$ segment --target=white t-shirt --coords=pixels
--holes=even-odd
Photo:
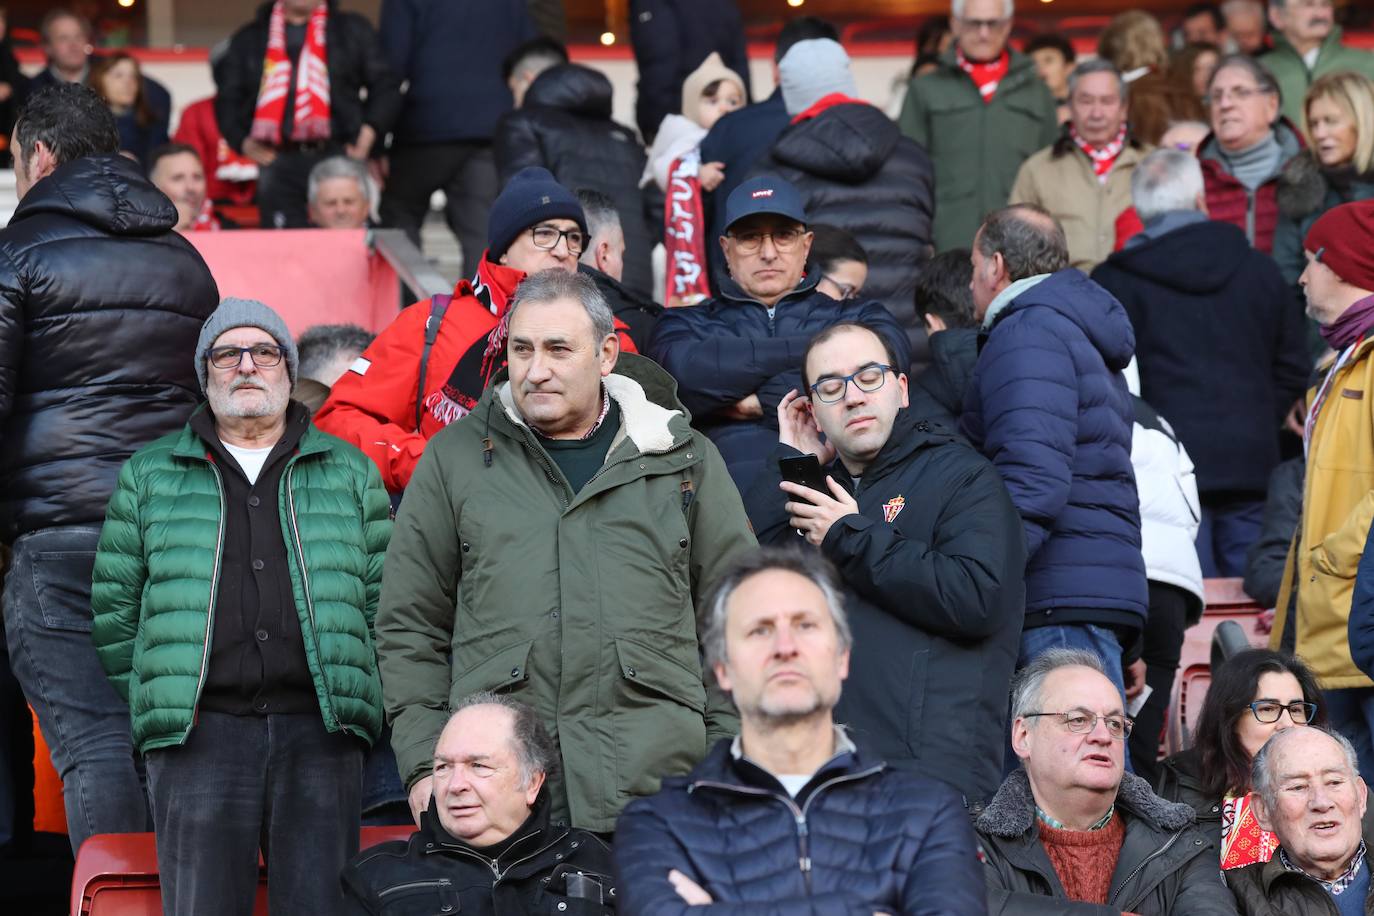
[[[254,484],[274,446],[269,446],[261,448],[244,448],[233,445],[221,439],[222,444],[239,465],[243,471],[250,484]]]

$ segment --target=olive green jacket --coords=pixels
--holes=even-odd
[[[670,376],[650,360],[624,353],[604,385],[621,409],[622,424],[602,469],[576,494],[516,410],[505,373],[496,376],[472,412],[431,439],[405,493],[386,561],[377,632],[385,701],[401,774],[409,786],[430,771],[433,748],[452,704],[477,691],[497,691],[532,705],[559,744],[563,773],[549,783],[555,818],[570,816],[574,827],[609,832],[627,801],[657,791],[661,776],[688,773],[717,739],[737,733],[738,721],[726,696],[708,684],[699,649],[703,592],[729,560],[755,543],[737,492],[713,444],[690,427]]]
[[[1305,133],[1304,104],[1307,91],[1314,79],[1336,71],[1347,70],[1358,72],[1374,80],[1374,53],[1341,44],[1342,29],[1334,25],[1332,30],[1320,47],[1314,67],[1309,71],[1301,55],[1281,34],[1275,33],[1273,48],[1258,59],[1274,76],[1280,87],[1282,98],[1281,114]]]
[[[928,150],[935,168],[935,206],[934,244],[937,251],[970,246],[985,214],[1006,205],[1020,166],[1035,152],[1054,143],[1060,131],[1053,98],[1036,73],[1031,58],[1011,50],[1009,69],[990,102],[984,103],[973,80],[959,68],[954,47],[942,54],[938,70],[912,79],[898,123],[904,133]]]

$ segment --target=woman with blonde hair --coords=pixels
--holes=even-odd
[[[1289,281],[1295,283],[1305,266],[1302,242],[1311,225],[1328,210],[1343,203],[1374,198],[1374,80],[1352,71],[1337,71],[1316,79],[1306,93],[1303,107],[1305,132],[1310,141],[1309,147],[1285,165],[1277,189],[1279,220],[1275,233],[1273,255]]]
[[[1168,67],[1168,51],[1164,30],[1155,16],[1140,10],[1130,10],[1114,17],[1099,38],[1098,54],[1112,62],[1122,74],[1128,89],[1128,119],[1131,135],[1146,145],[1156,145],[1172,120],[1205,120],[1205,112],[1190,83],[1171,76]]]

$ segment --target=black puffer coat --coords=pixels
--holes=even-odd
[[[31,187],[0,237],[0,542],[49,526],[101,523],[120,468],[134,450],[182,426],[201,396],[194,366],[199,328],[220,302],[216,284],[198,252],[172,229],[178,216],[169,199],[143,177],[137,165],[119,155],[85,157],[63,165]]]
[[[572,191],[591,188],[611,197],[620,215],[626,243],[623,283],[632,289],[648,295],[652,287],[650,254],[653,244],[645,217],[644,199],[638,184],[647,157],[632,130],[612,120],[612,85],[605,75],[575,63],[548,68],[531,83],[521,108],[504,116],[495,129],[494,152],[502,184],[522,168],[534,166],[546,167],[563,186]]]
[[[909,409],[918,417],[942,424],[952,430],[957,430],[962,412],[964,396],[977,361],[978,330],[973,328],[952,328],[929,336],[930,365],[911,380],[909,388]]]
[[[836,104],[782,132],[769,155],[754,166],[754,173],[774,173],[792,182],[802,194],[809,222],[833,225],[852,234],[867,251],[870,271],[862,295],[882,302],[906,329],[916,362],[925,363],[925,332],[914,311],[914,288],[923,268],[933,253],[934,175],[931,159],[919,145],[901,134],[896,124],[878,109],[863,102]]]
[[[378,148],[399,117],[402,101],[399,78],[391,69],[374,28],[365,16],[337,9],[337,0],[330,0],[326,29],[326,52],[329,78],[332,140],[337,143],[352,143],[364,123],[372,126],[378,134]],[[252,125],[264,67],[272,2],[260,5],[254,19],[234,33],[224,57],[214,71],[217,88],[215,114],[223,137],[232,148],[240,151]]]

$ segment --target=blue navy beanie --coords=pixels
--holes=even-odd
[[[574,220],[586,235],[588,231],[583,208],[573,193],[559,183],[549,171],[541,167],[526,167],[512,176],[491,207],[488,225],[488,259],[496,263],[523,231],[545,220],[560,218]]]

